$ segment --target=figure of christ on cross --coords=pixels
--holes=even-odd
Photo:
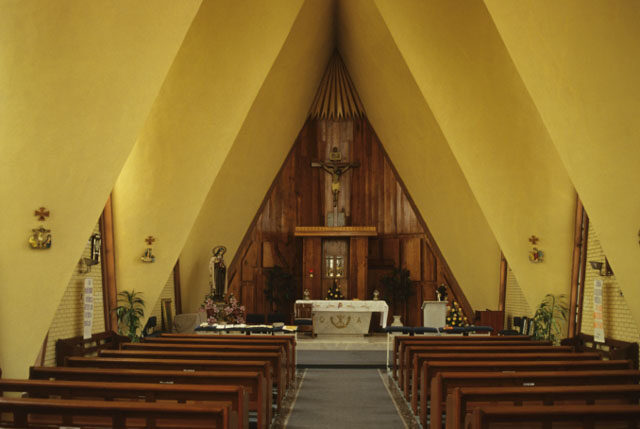
[[[332,176],[331,190],[333,195],[333,206],[335,212],[337,209],[338,195],[340,191],[340,179],[342,175],[352,168],[359,167],[361,163],[357,162],[341,162],[342,157],[337,147],[333,147],[331,152],[329,161],[316,161],[311,163],[311,167],[321,168],[326,172]]]

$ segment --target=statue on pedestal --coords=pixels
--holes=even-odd
[[[223,246],[217,246],[212,249],[212,256],[209,263],[210,285],[211,294],[217,299],[222,300],[224,296],[226,276],[226,266],[223,257],[227,249]]]

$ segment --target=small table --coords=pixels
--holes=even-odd
[[[381,313],[380,324],[382,328],[386,327],[388,311],[388,306],[385,301],[373,300],[297,300],[295,305],[304,304],[312,304],[312,315],[314,332],[318,334],[359,334],[363,335],[368,333],[372,313],[377,312]]]

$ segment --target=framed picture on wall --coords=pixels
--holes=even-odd
[[[168,298],[163,298],[161,301],[161,313],[162,331],[167,332],[171,332],[173,327],[173,318],[172,303],[172,299]]]

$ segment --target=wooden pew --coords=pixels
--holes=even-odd
[[[566,424],[562,428],[593,428],[596,422],[607,425],[599,427],[613,428],[621,424],[628,428],[636,428],[640,422],[640,405],[629,405],[603,404],[601,405],[571,405],[525,406],[518,407],[508,406],[479,406],[474,409],[471,429],[489,429],[493,427],[505,428],[504,423],[517,427],[524,423],[542,423],[563,422],[574,423],[570,426]],[[493,426],[497,422],[500,426]]]
[[[408,370],[411,366],[412,353],[419,351],[424,352],[430,350],[435,347],[525,347],[553,347],[550,341],[473,341],[468,340],[464,341],[433,341],[427,342],[421,341],[417,342],[411,341],[405,341],[398,347],[397,380],[401,388],[406,378],[405,370]],[[573,351],[573,348],[569,347],[565,351]],[[560,348],[558,352],[562,352],[564,350]],[[474,337],[466,337],[469,338],[476,338]]]
[[[258,352],[231,352],[213,351],[209,352],[189,351],[158,351],[136,350],[104,350],[99,353],[99,357],[124,358],[163,359],[176,359],[189,360],[212,361],[218,360],[223,361],[233,360],[240,361],[265,361],[270,363],[273,373],[273,378],[274,384],[277,388],[277,406],[279,411],[287,388],[287,368],[283,353]]]
[[[393,355],[393,377],[396,378],[397,374],[397,362],[396,360],[404,343],[408,341],[421,342],[426,342],[428,343],[434,341],[438,342],[459,341],[487,341],[491,342],[508,341],[527,341],[531,340],[531,336],[521,336],[517,335],[507,336],[474,336],[470,337],[460,336],[432,335],[418,336],[401,335],[403,336],[394,336]]]
[[[536,341],[526,340],[522,341],[514,340],[508,341],[504,340],[500,341],[473,341],[476,337],[458,337],[461,338],[470,338],[470,340],[454,341],[455,340],[443,341],[418,341],[408,340],[401,343],[398,348],[397,364],[394,357],[394,365],[396,365],[396,376],[399,383],[403,383],[403,370],[412,362],[407,355],[407,349],[411,348],[424,347],[428,348],[433,347],[499,347],[510,346],[529,347],[552,346],[551,342],[547,341]],[[487,338],[503,338],[501,337],[493,337],[487,336]]]
[[[419,345],[407,345],[404,349],[402,358],[403,362],[399,386],[403,389],[405,396],[408,397],[411,377],[418,369],[412,366],[415,354],[422,353],[494,353],[498,354],[511,353],[523,353],[527,352],[534,353],[569,353],[574,351],[573,347],[567,346],[537,345],[533,342],[523,345],[515,345],[508,343],[487,343],[480,345],[454,345],[450,346],[434,345],[429,346]]]
[[[29,398],[0,398],[0,413],[12,413],[13,417],[11,421],[3,421],[1,426],[19,428],[42,427],[33,416],[47,416],[56,415],[60,416],[60,423],[65,426],[80,426],[84,428],[105,426],[104,421],[99,424],[89,424],[102,417],[110,420],[110,427],[117,429],[146,427],[167,428],[174,428],[179,427],[183,429],[200,428],[229,428],[229,406],[213,406],[209,404],[177,404],[171,403],[123,402]]]
[[[259,336],[241,335],[209,335],[187,334],[163,334],[158,337],[147,337],[144,341],[150,343],[156,343],[160,342],[164,343],[193,344],[207,344],[211,343],[216,344],[276,344],[285,346],[287,356],[287,360],[293,369],[295,375],[296,361],[296,342],[295,337],[286,335]]]
[[[426,427],[428,404],[430,404],[430,413],[434,423],[439,422],[443,410],[442,405],[446,399],[447,391],[457,387],[491,386],[574,385],[621,384],[629,384],[640,381],[640,371],[628,369],[631,363],[626,361],[619,361],[567,362],[559,364],[551,362],[513,362],[508,366],[504,365],[499,362],[475,362],[476,369],[472,368],[468,362],[466,366],[457,365],[452,368],[440,364],[441,371],[432,371],[432,382],[428,384],[426,378],[427,374],[426,367],[422,375],[419,416],[421,423]],[[599,367],[584,367],[583,363],[604,364]],[[427,395],[428,387],[431,395]],[[616,362],[612,366],[609,362]]]
[[[86,339],[82,336],[78,336],[64,339],[58,339],[55,344],[56,364],[59,366],[63,366],[66,357],[73,356],[95,356],[100,350],[107,349],[118,349],[122,343],[130,341],[128,337],[120,335],[113,331],[106,331],[92,334],[90,338]]]
[[[629,384],[625,385],[605,385],[563,386],[475,387],[457,387],[447,396],[446,419],[446,429],[464,429],[465,417],[471,413],[474,407],[481,405],[488,405],[492,402],[512,402],[514,406],[519,406],[526,401],[528,405],[539,405],[531,402],[538,402],[542,405],[553,405],[560,401],[580,401],[587,405],[594,404],[599,401],[622,404],[633,404],[638,405],[640,400],[640,385]]]
[[[199,371],[256,371],[261,373],[265,380],[267,390],[268,410],[271,416],[272,393],[274,385],[272,377],[272,372],[271,362],[259,360],[253,361],[228,361],[181,359],[126,358],[115,358],[99,357],[95,358],[75,357],[69,357],[67,361],[68,366],[84,368],[104,368],[137,369],[175,370],[184,372]],[[281,395],[277,394],[277,401],[281,401]]]
[[[64,399],[85,399],[102,400],[127,399],[139,401],[154,402],[161,400],[165,401],[169,400],[178,403],[185,403],[189,401],[205,401],[210,402],[214,405],[220,402],[228,402],[231,406],[231,413],[229,419],[231,428],[241,428],[248,429],[248,396],[246,390],[241,386],[172,385],[161,384],[135,383],[65,381],[0,379],[0,393],[17,392],[24,393],[33,398],[47,398],[51,396],[59,396]]]
[[[260,344],[174,344],[158,342],[152,343],[128,343],[122,344],[121,350],[136,350],[157,351],[161,350],[175,352],[175,351],[182,352],[190,351],[201,352],[214,352],[218,351],[227,352],[238,352],[259,353],[263,352],[274,353],[282,353],[285,361],[287,361],[287,356],[286,349],[283,345],[275,344],[270,345]],[[285,366],[287,373],[287,385],[290,385],[294,378],[295,370],[290,364]]]
[[[414,355],[412,369],[410,397],[406,396],[407,400],[411,399],[411,404],[414,412],[417,412],[417,407],[418,403],[417,399],[419,387],[422,364],[429,361],[464,362],[491,361],[569,361],[600,360],[599,354],[595,353],[557,353],[543,352],[532,353],[526,352],[482,353],[471,353],[467,352],[449,353],[421,353]]]
[[[30,380],[56,380],[100,382],[104,384],[111,383],[150,383],[149,386],[196,385],[204,385],[212,387],[235,385],[243,387],[248,394],[248,409],[257,413],[258,429],[267,429],[271,419],[269,397],[263,373],[256,371],[205,371],[189,372],[170,370],[127,369],[98,368],[58,367],[30,367]]]

